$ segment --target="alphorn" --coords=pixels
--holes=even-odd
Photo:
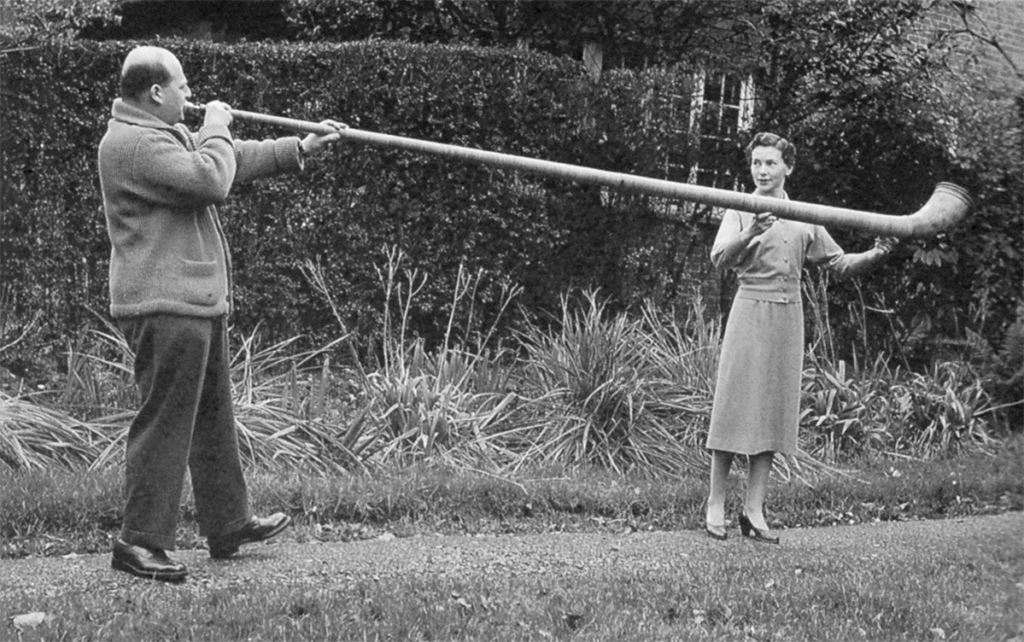
[[[536,173],[586,184],[596,184],[619,190],[755,213],[769,212],[780,218],[832,227],[842,227],[880,236],[903,238],[932,236],[956,225],[965,218],[973,205],[971,197],[964,188],[949,182],[939,182],[928,201],[915,213],[903,216],[883,214],[796,201],[608,171],[580,166],[349,128],[340,129],[324,124],[284,117],[231,109],[232,118],[279,127],[291,131],[321,134],[339,133],[343,139],[383,147],[388,147],[464,160],[502,168]],[[188,104],[188,110],[203,111],[203,106]]]

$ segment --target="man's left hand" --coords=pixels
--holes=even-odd
[[[320,134],[310,133],[302,140],[301,145],[304,152],[310,155],[315,155],[328,145],[341,139],[340,133]],[[338,130],[346,129],[349,125],[332,120],[325,120],[320,122],[321,125],[326,125]]]

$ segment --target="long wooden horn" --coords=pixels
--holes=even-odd
[[[537,159],[348,128],[338,130],[328,125],[295,119],[232,109],[231,114],[238,119],[271,125],[294,131],[320,134],[339,133],[343,139],[384,147],[389,147],[465,160],[503,168],[532,172],[582,183],[601,185],[615,189],[755,213],[770,212],[779,218],[829,226],[849,228],[876,235],[902,238],[913,237],[929,237],[956,225],[966,217],[974,202],[964,188],[949,182],[939,183],[928,201],[917,212],[905,216],[881,214],[850,209],[761,196],[721,189],[638,176]],[[204,110],[203,106],[187,105],[191,110]]]

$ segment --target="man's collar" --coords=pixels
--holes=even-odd
[[[112,107],[111,114],[114,119],[131,124],[148,127],[165,129],[178,130],[175,126],[169,125],[155,116],[146,111],[119,98],[116,98]]]

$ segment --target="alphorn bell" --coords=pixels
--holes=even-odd
[[[614,172],[555,162],[349,128],[338,130],[328,125],[302,120],[232,109],[230,113],[237,119],[270,125],[293,131],[320,134],[339,133],[343,139],[384,147],[389,147],[465,160],[502,168],[532,172],[582,183],[602,185],[614,189],[755,213],[769,212],[780,218],[833,227],[842,227],[880,236],[903,238],[932,236],[957,224],[965,218],[973,205],[972,199],[964,188],[949,182],[939,182],[929,200],[915,213],[904,216],[882,214],[776,198]],[[186,109],[203,112],[205,107],[189,104]]]

